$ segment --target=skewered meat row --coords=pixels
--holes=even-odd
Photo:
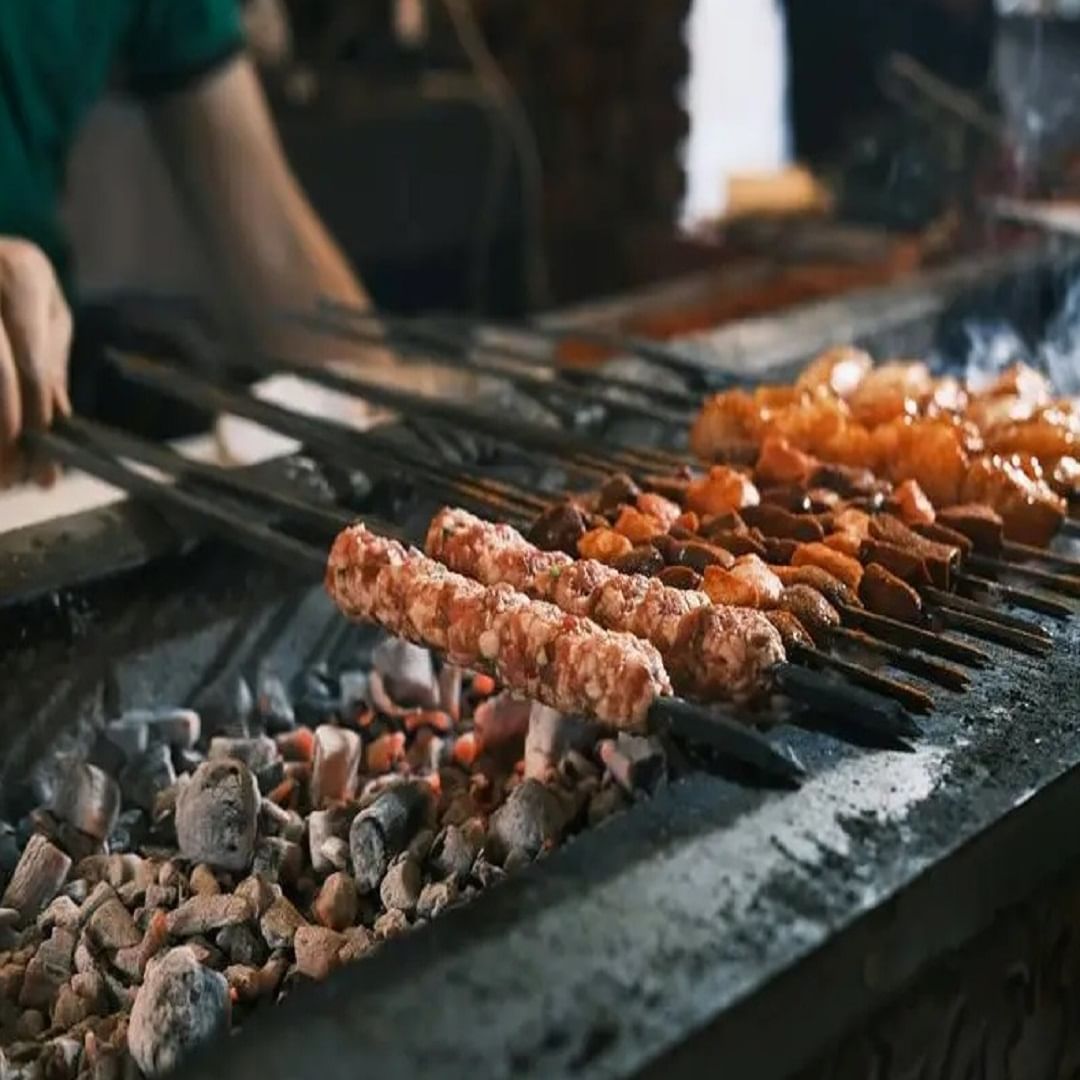
[[[563,712],[590,714],[611,725],[628,730],[645,730],[649,710],[657,699],[672,692],[659,652],[649,643],[631,635],[607,631],[587,619],[566,613],[550,604],[533,601],[507,585],[487,587],[451,571],[416,550],[370,532],[362,523],[345,529],[334,542],[327,565],[326,589],[342,611],[351,618],[375,622],[391,633],[445,653],[452,664],[490,671],[512,690]]]
[[[827,639],[839,608],[864,605],[879,614],[909,622],[922,621],[923,601],[914,587],[932,583],[947,589],[961,556],[974,546],[966,536],[934,521],[934,509],[916,485],[908,485],[888,504],[906,511],[915,528],[890,513],[869,514],[855,506],[845,506],[834,492],[826,503],[834,509],[818,514],[790,512],[754,498],[749,506],[701,521],[696,514],[683,512],[674,500],[669,500],[662,519],[672,522],[672,535],[651,535],[661,528],[660,516],[651,517],[657,529],[646,531],[634,524],[636,534],[653,536],[648,545],[635,546],[620,532],[632,518],[628,509],[643,507],[643,497],[627,477],[614,477],[583,505],[607,510],[601,524],[589,531],[581,508],[570,514],[560,506],[543,515],[532,534],[572,548],[575,534],[581,555],[620,551],[619,543],[628,549],[613,560],[620,568],[632,561],[678,587],[701,588],[716,603],[768,611],[784,607],[797,612],[811,634]],[[685,497],[692,482],[684,480],[666,488],[670,494]],[[633,499],[629,507],[615,503],[616,493]],[[746,553],[736,558],[731,553],[739,543]],[[658,554],[665,567],[649,564]],[[799,499],[805,504],[809,496],[799,488]],[[650,510],[659,496],[650,492]],[[804,473],[812,464],[812,459],[805,458]],[[790,591],[798,583],[808,589]],[[866,490],[864,480],[854,489]],[[690,575],[678,581],[674,574]]]
[[[985,386],[963,385],[952,376],[933,378],[927,365],[917,361],[890,361],[875,366],[867,353],[847,346],[827,351],[807,366],[792,387],[768,387],[760,401],[773,407],[783,407],[809,398],[843,403],[846,415],[856,424],[871,429],[904,417],[950,417],[971,424],[981,436],[988,451],[1001,454],[1024,453],[1040,458],[1045,463],[1076,454],[1080,432],[1080,411],[1075,400],[1054,398],[1047,378],[1024,363],[1014,364]]]
[[[1025,422],[1032,426],[1025,436],[1013,423],[1006,432],[984,434],[969,418],[946,412],[940,402],[927,414],[919,415],[922,404],[910,406],[910,366],[885,365],[862,377],[845,398],[834,388],[851,384],[849,375],[834,377],[834,372],[869,366],[868,358],[860,365],[852,354],[826,360],[814,378],[802,378],[794,387],[760,387],[754,391],[732,390],[710,397],[695,420],[691,433],[691,446],[699,457],[710,462],[725,455],[732,446],[761,445],[769,438],[782,438],[793,448],[847,466],[864,466],[894,481],[915,479],[939,507],[984,501],[1002,512],[1011,537],[1033,543],[1046,542],[1064,519],[1065,504],[1060,491],[1074,494],[1080,471],[1080,416],[1061,407]],[[739,496],[725,488],[734,482],[727,473],[709,477],[693,494],[702,512],[718,512],[718,503]],[[858,409],[860,392],[879,405],[898,396],[903,408]],[[1051,446],[1046,434],[1052,429],[1064,434],[1054,453],[1039,456],[1035,451]],[[816,372],[813,364],[803,376]]]
[[[677,589],[641,575],[627,575],[595,559],[576,560],[560,552],[543,552],[510,526],[488,523],[465,511],[445,508],[432,519],[425,543],[427,553],[451,569],[491,586],[499,582],[575,615],[590,618],[609,630],[631,634],[650,641],[660,652],[676,687],[684,693],[706,699],[747,697],[767,688],[769,670],[785,659],[781,639],[771,623],[753,611],[714,606],[705,592]]]
[[[880,480],[871,471],[847,465],[825,464],[781,436],[765,436],[756,455],[752,478],[727,466],[713,465],[704,476],[681,483],[687,508],[703,512],[706,505],[718,513],[722,508],[740,510],[762,503],[767,490],[773,502],[787,492],[819,509],[827,509],[842,498],[856,497],[871,505],[889,501],[908,524],[931,524],[941,519],[941,524],[952,527],[948,519],[970,520],[976,515],[988,523],[999,517],[1002,537],[1037,545],[1045,545],[1064,521],[1065,502],[1040,480],[1031,476],[1017,462],[980,457],[969,463],[960,488],[961,498],[943,501],[932,494],[936,482],[930,450],[921,476],[909,476],[894,484]],[[739,474],[744,494],[721,499],[719,493],[736,491],[730,479],[731,472]],[[980,530],[980,540],[986,540],[986,531]]]
[[[637,581],[635,588],[641,597],[664,594],[674,599],[680,591],[716,611],[724,612],[726,620],[759,628],[764,620],[776,630],[785,648],[811,645],[839,623],[839,614],[826,596],[814,586],[828,580],[828,593],[842,603],[860,603],[850,589],[815,566],[779,568],[791,572],[785,582],[754,553],[735,557],[726,550],[702,541],[681,541],[664,532],[653,536],[649,545],[632,549],[642,572],[658,574],[658,580],[643,585],[640,575],[628,579],[620,574],[610,580]],[[590,568],[590,586],[629,562],[621,549],[603,538],[630,541],[612,527],[599,527],[580,536],[579,545],[584,560],[569,565]],[[636,619],[632,606],[611,609],[604,604],[600,589],[583,600],[595,619],[637,632],[649,633],[652,619]],[[708,667],[688,663],[686,654],[670,660],[662,638],[651,636],[662,652],[678,687],[681,678],[695,680],[708,676]],[[537,548],[519,536],[516,554],[507,554],[501,573],[526,576]],[[469,515],[458,515],[469,523],[457,542],[462,546],[487,544],[485,535],[507,527],[487,525]],[[429,545],[441,545],[453,531],[437,518],[429,533]],[[480,561],[475,554],[440,555],[457,568]],[[558,537],[542,518],[534,532],[550,541]],[[563,514],[562,505],[549,511],[544,518],[584,521]],[[521,586],[525,591],[542,593],[548,583],[534,580]],[[612,557],[613,565],[588,557],[594,552]],[[665,514],[674,529],[686,528],[675,524],[680,515]],[[617,524],[626,527],[625,508],[618,513]],[[643,551],[658,556],[655,562],[640,556]],[[722,641],[709,650],[711,657],[721,650]],[[560,586],[568,574],[564,571],[558,574]],[[573,602],[565,594],[558,603]],[[676,584],[678,574],[690,576]]]
[[[1046,377],[1023,363],[1014,364],[984,387],[963,386],[953,377],[934,378],[925,363],[894,361],[874,366],[867,354],[851,349],[834,349],[812,362],[795,383],[798,391],[843,400],[855,422],[871,428],[905,416],[953,416],[975,426],[989,452],[1004,455],[1019,453],[1037,457],[1046,465],[1077,454],[1080,443],[1080,413],[1074,400],[1053,398],[1052,389]]]

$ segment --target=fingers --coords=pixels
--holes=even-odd
[[[70,340],[70,329],[61,316],[66,310],[53,269],[46,256],[35,246],[17,242],[8,242],[1,261],[3,273],[0,283],[0,312],[20,381],[23,410],[22,422],[25,427],[43,429],[52,423],[57,397],[57,382],[66,376],[66,355]],[[59,360],[62,349],[64,360]]]
[[[0,322],[0,488],[9,486],[21,479],[22,470],[19,451],[16,440],[22,429],[22,402],[20,384],[9,340]]]
[[[0,487],[32,477],[38,482],[49,486],[59,475],[54,465],[37,458],[29,460],[18,444],[21,433],[28,429],[46,429],[58,415],[70,415],[71,408],[66,384],[72,331],[71,315],[49,260],[36,246],[21,240],[0,237]]]

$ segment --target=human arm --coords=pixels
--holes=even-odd
[[[322,363],[347,353],[360,361],[383,359],[378,350],[360,352],[338,340],[309,332],[274,317],[283,310],[312,310],[322,296],[360,307],[369,307],[368,296],[297,182],[287,162],[252,63],[241,54],[186,89],[155,99],[147,105],[155,136],[218,277],[220,312],[243,342],[301,362]]]

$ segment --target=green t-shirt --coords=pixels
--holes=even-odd
[[[136,95],[153,96],[184,88],[235,53],[243,43],[237,0],[0,0],[0,235],[15,235],[34,241],[50,255],[62,276],[66,276],[67,252],[57,214],[68,155],[83,118],[114,78]]]

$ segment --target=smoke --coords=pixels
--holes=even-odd
[[[1020,331],[1015,323],[1004,317],[970,317],[948,328],[945,338],[931,354],[930,362],[934,370],[964,378],[975,390],[985,386],[1012,364],[1023,362],[1046,374],[1058,394],[1066,396],[1080,395],[1080,276],[1069,283],[1060,303],[1049,319],[1045,321],[1034,340]]]
[[[977,390],[991,383],[998,374],[1014,363],[1030,360],[1030,348],[1013,325],[1005,318],[972,318],[964,321],[952,335],[949,342],[935,350],[931,357],[931,366],[938,371],[955,375],[968,383]]]
[[[1047,331],[1038,351],[1042,369],[1046,372],[1056,390],[1063,395],[1080,395],[1080,278],[1076,278],[1069,286],[1059,310],[1047,325]]]

